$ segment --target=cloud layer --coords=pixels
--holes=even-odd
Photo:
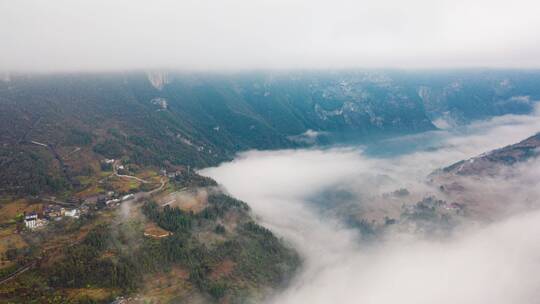
[[[540,6],[535,0],[479,0],[474,2],[462,0],[414,0],[410,1],[388,0],[342,0],[334,1],[312,0],[231,0],[227,1],[193,0],[176,1],[170,0],[147,1],[63,0],[48,2],[33,0],[0,0],[0,70],[56,71],[61,70],[107,70],[140,68],[221,69],[282,68],[417,67],[540,67],[540,39],[537,34],[540,27],[540,20],[537,16]]]
[[[540,130],[538,115],[524,116],[509,115],[471,125],[466,130],[430,133],[400,140],[432,141],[433,148],[388,158],[371,157],[356,148],[343,149],[264,152],[250,152],[242,154],[234,161],[201,172],[217,179],[232,194],[248,202],[263,223],[296,247],[305,259],[304,269],[289,288],[275,297],[269,302],[282,304],[319,303],[475,303],[535,303],[540,295],[540,277],[536,276],[540,268],[540,243],[537,236],[540,220],[540,211],[514,212],[488,224],[464,223],[451,237],[443,239],[427,239],[415,233],[389,233],[375,243],[360,242],[359,231],[346,226],[338,217],[327,216],[314,206],[314,199],[328,189],[342,188],[351,193],[359,205],[379,203],[375,198],[386,192],[405,187],[412,191],[411,203],[433,191],[424,179],[432,170],[495,148],[520,141]],[[516,169],[514,179],[498,179],[494,188],[487,184],[469,185],[488,194],[493,203],[523,203],[529,198],[538,202],[540,161]],[[380,205],[385,209],[391,205]]]

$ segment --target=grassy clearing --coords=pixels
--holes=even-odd
[[[100,186],[96,184],[94,184],[83,190],[75,194],[76,197],[82,198],[94,196],[104,192],[105,190]]]
[[[116,289],[102,288],[70,288],[68,289],[64,289],[65,293],[68,300],[74,302],[78,302],[90,300],[102,302],[109,301],[115,297],[120,291]]]
[[[140,187],[141,182],[138,181],[134,179],[117,177],[115,176],[116,177],[111,177],[108,181],[115,191],[121,193],[126,193],[131,191],[136,190]]]
[[[151,170],[147,169],[149,170],[144,170],[137,174],[136,175],[137,177],[150,182],[157,183],[155,182],[159,183],[161,178],[157,171]]]
[[[8,223],[13,221],[16,216],[25,212],[40,211],[42,208],[42,204],[38,202],[31,202],[26,199],[18,199],[2,205],[0,209],[0,223]]]

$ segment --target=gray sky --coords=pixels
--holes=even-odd
[[[107,70],[141,68],[219,69],[382,67],[409,68],[456,67],[540,67],[540,3],[536,0],[355,0],[182,0],[178,1],[96,0],[86,1],[72,0],[39,1],[25,0],[0,0],[0,70]]]

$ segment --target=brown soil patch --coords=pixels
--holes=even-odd
[[[145,278],[145,286],[138,296],[144,303],[168,303],[172,300],[182,298],[191,298],[192,288],[191,284],[187,281],[189,277],[189,272],[180,266],[173,266],[170,272],[150,275]],[[189,301],[190,304],[193,301]]]
[[[234,269],[235,265],[236,264],[232,261],[227,259],[222,262],[215,267],[210,274],[210,279],[215,280],[219,279],[220,278],[225,277],[231,274]]]
[[[15,227],[8,227],[10,228],[0,229],[0,256],[3,256],[6,251],[10,248],[18,248],[16,249],[27,247],[28,245],[21,236],[21,235],[15,232]],[[11,266],[14,262],[5,261],[0,262],[0,269]]]
[[[0,209],[0,223],[10,222],[19,214],[26,212],[30,212],[34,211],[38,212],[42,210],[43,206],[41,203],[31,203],[24,199],[19,199],[12,202],[2,205]]]
[[[184,211],[188,212],[192,211],[191,212],[195,213],[195,214],[200,212],[206,207],[206,203],[201,201],[195,201],[191,200],[193,201],[181,201],[178,205],[179,208]]]
[[[144,235],[149,237],[158,238],[166,237],[172,234],[168,231],[164,229],[163,229],[156,224],[152,222],[148,222],[145,226],[144,231]]]
[[[108,181],[113,187],[116,192],[125,193],[130,192],[130,190],[138,189],[141,183],[141,182],[131,178],[125,178],[117,177],[115,176],[108,179]]]
[[[171,207],[177,207],[186,212],[192,212],[196,214],[200,212],[206,208],[208,204],[207,199],[207,192],[203,190],[199,191],[180,191],[174,192],[160,198],[160,206],[168,205]]]
[[[105,288],[71,288],[69,289],[64,289],[68,297],[72,301],[76,301],[85,297],[87,297],[96,301],[104,301],[109,299],[114,294],[119,292],[113,289]]]

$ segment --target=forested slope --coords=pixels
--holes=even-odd
[[[88,175],[92,169],[85,165],[102,158],[127,158],[138,165],[160,167],[165,163],[203,167],[231,158],[236,152],[249,149],[272,149],[296,147],[319,143],[334,143],[348,140],[363,141],[388,136],[434,130],[434,123],[457,124],[501,114],[530,112],[540,96],[540,73],[533,71],[476,71],[430,72],[374,71],[298,72],[259,72],[228,74],[206,74],[167,72],[136,72],[97,74],[71,74],[11,75],[0,82],[0,152],[1,176],[0,191],[11,193],[55,192],[78,187],[75,177]],[[80,157],[67,157],[74,149],[80,149]],[[77,159],[85,159],[82,165]]]

